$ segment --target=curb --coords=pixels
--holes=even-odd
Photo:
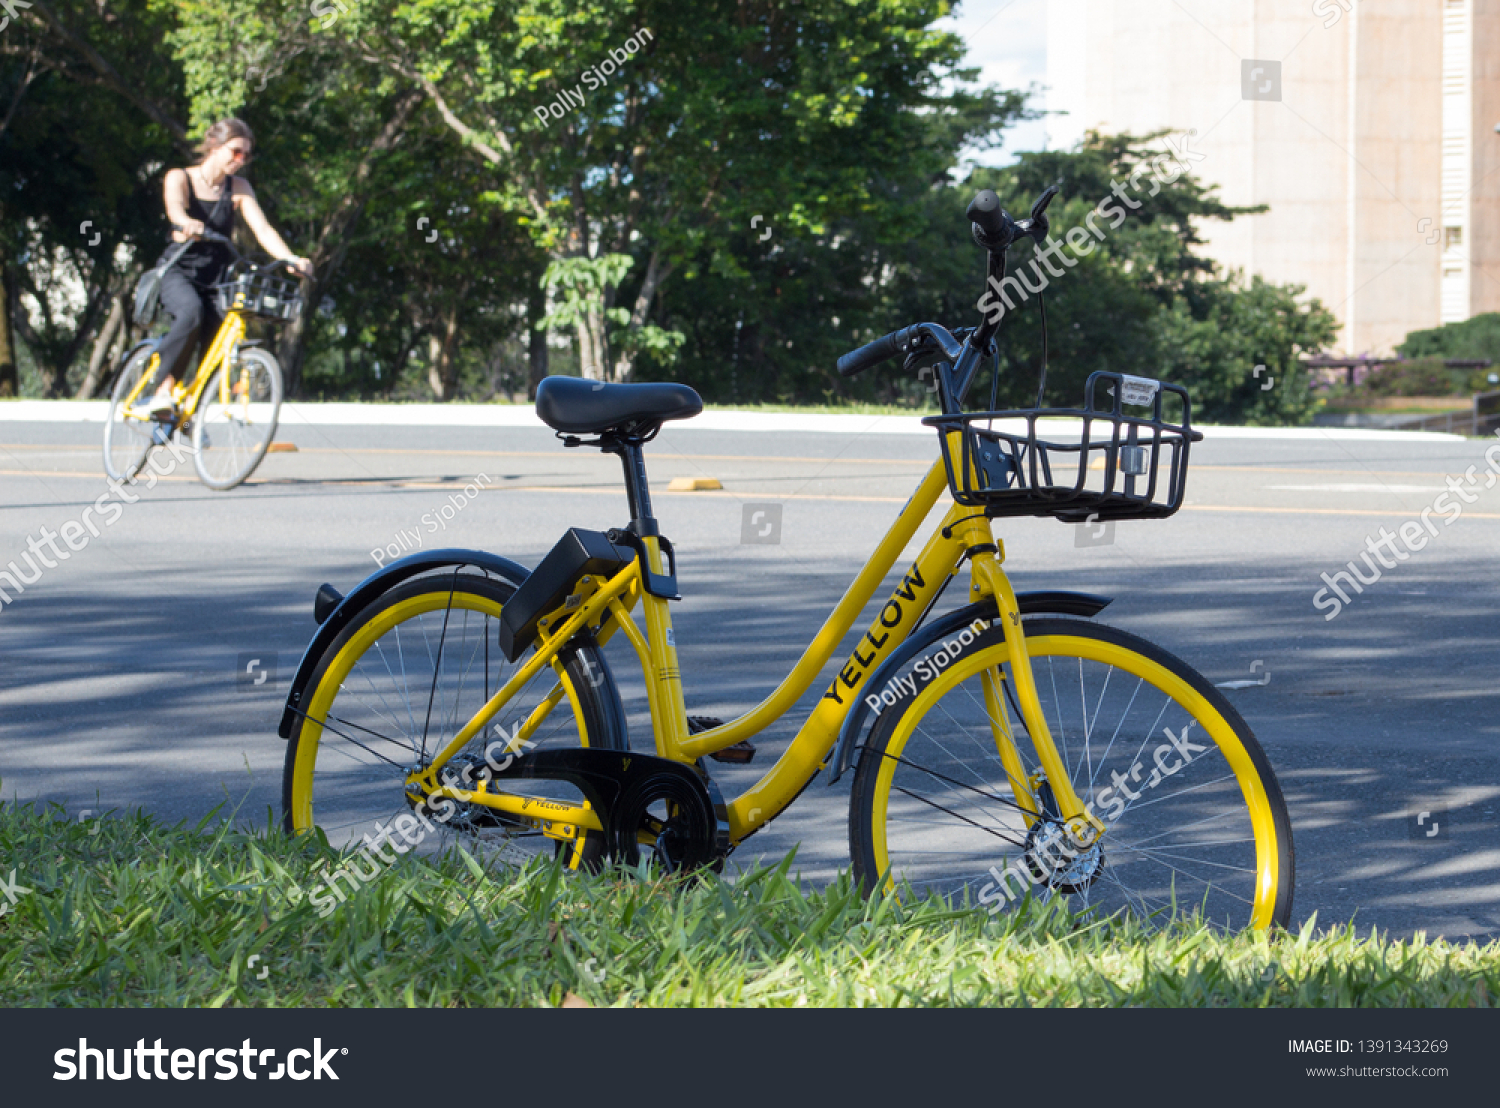
[[[531,405],[331,403],[285,402],[278,422],[284,427],[303,425],[340,426],[381,426],[512,427],[546,430]],[[814,414],[708,410],[691,420],[669,426],[676,431],[931,435],[934,431],[914,416]],[[1327,427],[1274,428],[1207,425],[1199,428],[1208,440],[1277,440],[1332,441],[1388,440],[1432,442],[1465,441],[1463,436],[1446,433]],[[0,402],[0,422],[72,422],[103,423],[108,416],[108,401],[22,400]],[[1057,433],[1076,438],[1077,421],[1057,421]],[[1018,420],[997,424],[997,429],[1025,433],[1025,422]]]

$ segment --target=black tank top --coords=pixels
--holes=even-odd
[[[184,251],[174,267],[200,288],[208,289],[218,282],[232,261],[233,255],[223,244],[195,241]],[[233,237],[235,214],[232,200],[234,177],[226,176],[219,196],[210,209],[194,194],[190,180],[186,212],[192,218],[202,221],[207,228],[227,237]],[[178,244],[168,246],[167,252],[176,249]]]

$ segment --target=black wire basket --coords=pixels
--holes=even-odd
[[[234,310],[263,319],[279,322],[290,321],[300,312],[301,304],[300,288],[297,282],[268,273],[251,271],[215,286],[216,303],[222,313]]]
[[[961,445],[956,469],[952,451],[943,450],[950,489],[957,504],[981,509],[990,517],[1030,515],[1054,517],[1069,522],[1168,517],[1177,511],[1182,502],[1190,444],[1203,438],[1190,424],[1190,398],[1180,386],[1117,373],[1096,372],[1087,379],[1083,409],[1029,409],[931,416],[922,420],[942,433],[959,432]],[[995,422],[1025,421],[1025,431],[997,429]],[[1060,433],[1076,428],[1078,441],[1068,441]],[[1074,420],[1072,426],[1043,421]]]

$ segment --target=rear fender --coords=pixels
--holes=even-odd
[[[513,561],[482,551],[447,548],[412,554],[390,563],[361,581],[326,615],[305,651],[291,684],[278,732],[284,740],[291,737],[307,687],[321,658],[343,629],[370,603],[399,584],[421,573],[443,568],[471,566],[519,587],[530,572]]]

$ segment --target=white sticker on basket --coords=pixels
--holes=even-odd
[[[1135,405],[1151,405],[1160,387],[1160,383],[1156,380],[1127,375],[1122,375],[1121,396],[1123,403]]]

